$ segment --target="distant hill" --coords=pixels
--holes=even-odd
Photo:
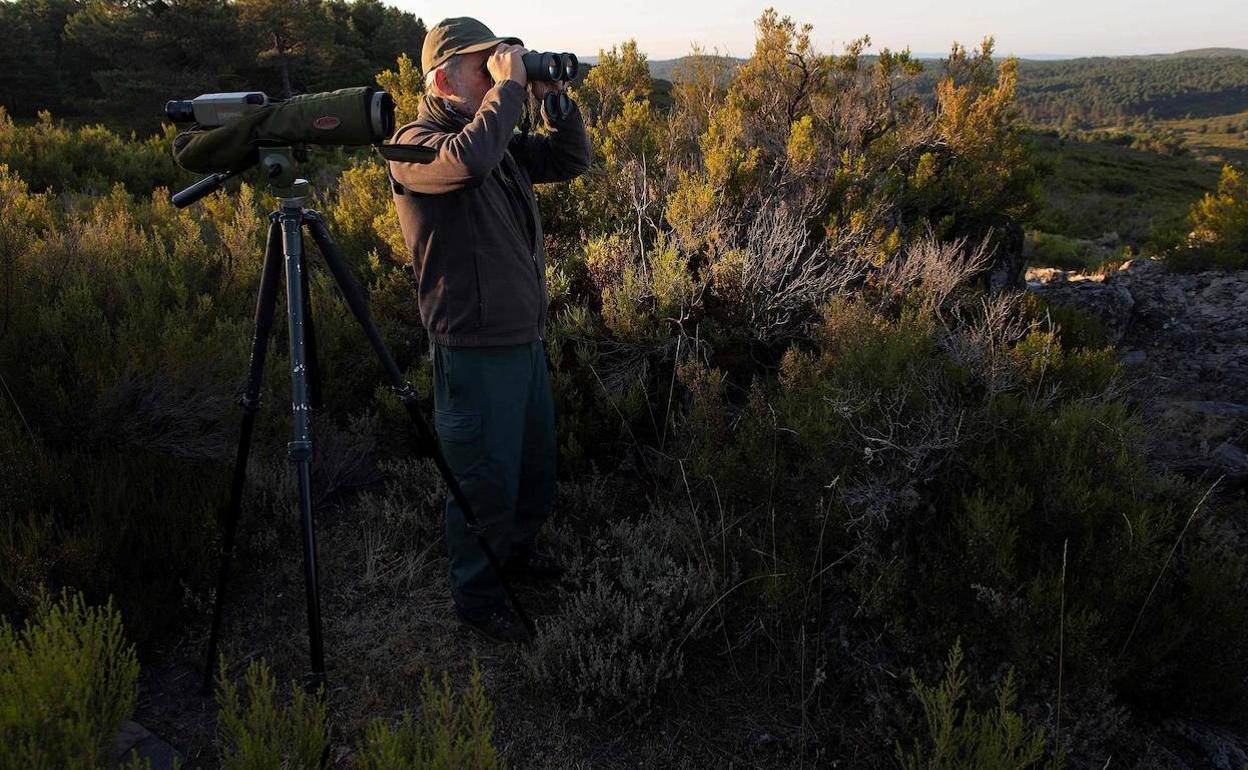
[[[1083,127],[1112,124],[1144,118],[1167,119],[1198,118],[1235,114],[1248,109],[1248,48],[1203,48],[1160,54],[1052,59],[1020,58],[1018,100],[1027,122],[1039,125],[1055,125],[1072,122]],[[655,102],[666,104],[671,81],[675,81],[679,70],[692,57],[648,61],[659,95]],[[915,84],[917,93],[929,98],[940,73],[942,56],[917,54],[926,68]],[[707,56],[735,71],[744,58]],[[862,57],[868,65],[877,57],[869,55]]]
[[[679,68],[694,58],[690,56],[678,57],[680,58],[661,60],[653,60],[648,62],[652,78],[672,81]],[[703,55],[706,60],[722,62],[734,70],[746,59],[738,57]]]
[[[1049,65],[1111,60],[1128,60],[1207,59],[1225,57],[1237,57],[1248,58],[1248,48],[1210,47],[1168,53],[1110,56],[1084,56],[1064,54],[1038,53],[1019,55],[1020,62],[1042,62]],[[677,69],[691,57],[685,56],[671,59],[649,60],[651,77],[671,81]],[[915,58],[928,62],[938,62],[946,58],[949,53],[917,52],[912,54]],[[706,56],[728,63],[734,68],[746,60],[742,57]],[[587,64],[597,64],[597,56],[581,58]],[[863,55],[866,61],[874,60],[874,55]]]
[[[1139,55],[1125,58],[1151,58],[1155,59],[1164,58],[1206,58],[1230,56],[1243,57],[1248,57],[1248,49],[1240,48],[1212,47],[1206,48],[1192,49],[1171,53]]]

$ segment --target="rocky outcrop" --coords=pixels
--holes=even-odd
[[[1248,482],[1248,271],[1214,271],[1192,274],[1169,273],[1155,260],[1135,259],[1103,275],[1086,275],[1056,270],[1028,270],[1028,289],[1052,304],[1074,306],[1100,319],[1108,342],[1117,348],[1132,383],[1132,392],[1153,432],[1156,458],[1177,470],[1215,478],[1226,474],[1228,482],[1240,485]]]

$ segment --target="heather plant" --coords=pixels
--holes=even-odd
[[[942,770],[948,768],[965,768],[969,770],[1027,770],[1031,768],[1057,769],[1063,766],[1062,757],[1046,758],[1047,741],[1043,728],[1032,728],[1020,713],[1013,710],[1017,697],[1017,686],[1011,670],[997,687],[995,708],[978,709],[970,700],[967,677],[962,668],[963,655],[960,642],[956,640],[947,657],[943,678],[928,686],[911,671],[912,686],[924,713],[926,740],[923,744],[916,740],[912,751],[907,751],[899,744],[896,750],[897,759],[903,770]]]
[[[818,575],[822,596],[854,595],[856,611],[895,654],[918,656],[962,636],[989,659],[1014,665],[1023,681],[1050,693],[1057,659],[1073,691],[1114,693],[1107,701],[1067,705],[1071,724],[1102,720],[1121,703],[1146,703],[1161,698],[1190,714],[1244,706],[1240,673],[1213,682],[1213,671],[1243,671],[1239,645],[1228,636],[1245,615],[1243,559],[1223,554],[1218,534],[1226,526],[1201,509],[1200,491],[1146,469],[1143,430],[1120,397],[1119,374],[1111,352],[1093,347],[1064,347],[1056,329],[1041,323],[1020,301],[979,301],[938,279],[954,264],[922,248],[912,252],[930,267],[887,272],[852,299],[831,299],[809,344],[789,348],[775,383],[754,383],[744,404],[733,406],[723,373],[689,362],[681,381],[692,393],[683,433],[689,468],[712,483],[702,493],[725,506],[738,531],[725,541],[754,583],[738,597],[752,616],[795,646],[803,636],[786,619],[809,609],[814,590],[804,576]],[[1171,563],[1181,542],[1183,567]],[[1206,525],[1188,530],[1199,512]]]
[[[323,759],[329,748],[328,708],[322,690],[310,695],[292,683],[288,702],[278,702],[277,683],[264,660],[253,661],[247,666],[242,689],[228,677],[228,668],[222,658],[216,682],[222,770],[263,770],[278,767],[294,770],[316,770],[323,766]]]
[[[265,770],[278,767],[294,770],[317,770],[324,767],[330,748],[329,708],[323,690],[310,694],[292,683],[288,696],[279,696],[277,682],[265,660],[251,661],[240,685],[231,679],[223,658],[215,681],[221,770]],[[370,720],[351,760],[352,766],[368,770],[396,770],[419,767],[434,770],[498,770],[506,766],[498,749],[493,744],[494,710],[485,690],[482,673],[474,661],[469,687],[461,694],[455,693],[445,672],[439,681],[427,672],[421,684],[417,711],[406,711],[398,722],[380,718]]]
[[[574,700],[577,714],[605,716],[643,716],[662,689],[683,674],[686,645],[712,632],[720,617],[711,612],[724,581],[730,577],[731,567],[711,554],[699,512],[675,506],[654,508],[635,521],[619,521],[596,532],[586,550],[572,567],[568,588],[561,588],[563,612],[546,624],[525,657],[530,676],[539,685],[568,693]]]
[[[83,595],[64,590],[56,599],[43,595],[34,614],[19,631],[0,616],[0,768],[43,770],[72,767],[91,769],[112,767],[112,749],[117,730],[133,711],[139,668],[134,648],[124,637],[121,616],[110,602],[103,606],[88,605]]]
[[[132,134],[127,138],[99,125],[72,128],[54,120],[50,113],[42,112],[34,125],[16,125],[0,105],[0,164],[7,164],[34,189],[41,192],[74,190],[104,195],[118,182],[133,194],[144,194],[158,187],[174,188],[183,187],[194,181],[194,177],[176,166],[169,148],[175,131],[168,125],[164,132],[141,140]]]
[[[0,357],[5,361],[0,426],[14,473],[5,475],[4,537],[0,544],[5,606],[29,606],[38,583],[72,583],[115,595],[118,605],[134,617],[130,632],[139,643],[176,619],[186,597],[206,586],[217,510],[222,506],[239,413],[231,403],[245,372],[264,245],[261,197],[243,183],[235,194],[219,193],[182,212],[169,205],[164,189],[136,197],[117,184],[104,196],[67,193],[56,198],[32,192],[14,171],[1,168],[0,209],[7,213],[0,228]],[[327,403],[339,408],[332,425],[322,425],[315,480],[317,499],[373,480],[371,443],[362,440],[381,377],[375,359],[329,278],[315,267],[309,279]],[[400,322],[415,312],[402,271],[374,255],[361,279],[376,290],[384,334],[405,365],[420,347]],[[268,404],[284,404],[285,332],[278,306],[263,393]],[[282,451],[289,414],[280,408],[268,412],[256,435],[257,454]]]
[[[417,767],[432,770],[500,770],[506,766],[497,748],[493,745],[494,713],[484,687],[482,673],[474,661],[470,682],[466,691],[458,696],[452,691],[448,676],[444,673],[439,683],[427,672],[421,683],[420,707],[415,715],[407,711],[396,725],[384,719],[373,719],[367,727],[363,743],[352,759],[352,766],[365,770],[394,770]]]

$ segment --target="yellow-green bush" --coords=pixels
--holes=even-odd
[[[501,770],[506,764],[492,742],[494,726],[493,707],[486,694],[481,673],[475,662],[468,690],[458,696],[451,690],[449,679],[444,672],[439,684],[427,673],[422,681],[419,709],[415,716],[406,711],[397,726],[381,719],[372,720],[367,727],[364,742],[352,759],[352,766],[364,770],[403,770],[407,768],[426,768],[430,770]]]
[[[310,695],[292,683],[289,702],[279,703],[277,699],[277,684],[264,660],[250,662],[244,677],[245,694],[228,676],[228,669],[223,658],[219,667],[216,685],[219,708],[217,722],[221,745],[221,770],[270,770],[275,767],[293,770],[319,770],[329,749],[328,708],[322,690]]]
[[[4,398],[0,400],[0,447],[13,472],[4,474],[5,505],[0,506],[0,607],[29,607],[33,587],[43,582],[86,586],[94,597],[112,593],[131,621],[131,635],[141,644],[177,620],[188,593],[207,590],[217,512],[224,502],[240,412],[231,403],[246,370],[266,225],[256,194],[244,183],[235,194],[217,193],[190,210],[177,211],[160,190],[135,197],[117,184],[103,197],[71,193],[55,198],[32,192],[16,173],[0,165],[0,360],[4,360]],[[311,271],[312,304],[330,419],[349,426],[372,406],[381,375],[371,350],[328,277],[318,266]],[[363,280],[374,287],[383,333],[403,366],[415,356],[423,341],[410,333],[414,302],[411,285],[397,266],[374,260]],[[288,430],[284,303],[279,296],[263,393],[269,405],[256,436],[256,453],[282,453]],[[369,479],[367,454],[346,457],[356,449],[322,441],[317,461],[318,496]],[[347,477],[336,471],[353,463],[357,467]],[[323,436],[337,434],[326,424]]]
[[[926,742],[915,741],[914,750],[908,751],[897,745],[896,757],[903,770],[1058,770],[1063,764],[1060,758],[1046,758],[1047,741],[1043,728],[1032,728],[1020,713],[1013,710],[1017,697],[1016,683],[1011,670],[997,688],[995,708],[978,709],[971,703],[966,674],[961,668],[963,658],[960,642],[955,642],[949,653],[943,678],[931,685],[925,684],[911,671],[911,681],[924,715]]]
[[[288,697],[278,697],[278,684],[264,660],[250,662],[241,687],[231,680],[223,658],[216,681],[221,770],[271,770],[278,767],[293,770],[321,770],[330,752],[329,708],[322,688],[311,695],[292,683]],[[370,720],[350,764],[362,770],[406,770],[411,767],[432,770],[500,770],[506,766],[492,741],[494,726],[493,707],[486,694],[480,670],[474,661],[469,689],[457,696],[444,673],[439,683],[427,673],[422,682],[417,712],[406,712],[397,724],[382,718]]]
[[[41,113],[38,122],[29,126],[15,125],[0,105],[0,165],[8,165],[39,192],[78,190],[104,195],[118,182],[132,193],[141,194],[159,187],[173,188],[190,184],[195,177],[175,166],[170,148],[175,130],[167,125],[165,133],[140,140],[133,134],[128,138],[114,133],[101,125],[72,128],[54,120],[48,112]]]
[[[1222,169],[1216,193],[1208,193],[1192,207],[1189,216],[1190,231],[1185,244],[1167,255],[1167,262],[1181,270],[1194,270],[1214,268],[1231,269],[1244,269],[1248,264],[1248,175],[1228,163]]]
[[[0,616],[0,769],[55,770],[71,767],[89,769],[112,767],[112,751],[118,728],[133,712],[139,667],[133,646],[124,639],[121,617],[111,604],[89,607],[82,594],[63,591],[56,600],[43,596],[34,615],[19,632]]]

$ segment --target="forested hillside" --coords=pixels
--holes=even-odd
[[[5,41],[0,48],[0,102],[14,118],[32,118],[39,110],[50,110],[59,117],[104,122],[116,128],[153,132],[162,124],[164,102],[214,91],[261,90],[275,97],[366,84],[404,52],[418,56],[427,29],[422,19],[376,0],[332,0],[310,3],[275,0],[190,0],[186,2],[101,0],[6,0],[0,3],[0,25]]]
[[[1095,58],[1053,62],[1026,62],[1020,66],[1019,102],[1026,119],[1031,123],[1060,124],[1070,121],[1099,125],[1136,117],[1165,118],[1200,117],[1236,113],[1248,109],[1248,56],[1219,56],[1186,58]]]
[[[0,767],[104,767],[118,724],[133,715],[180,747],[192,768],[315,768],[327,754],[358,768],[983,768],[1207,767],[1234,755],[1248,729],[1248,570],[1243,493],[1157,461],[1158,431],[1128,394],[1128,374],[1095,318],[1019,290],[1023,228],[1050,227],[1097,239],[1125,213],[1102,198],[1164,189],[1182,213],[1178,240],[1148,251],[1163,264],[1241,270],[1248,261],[1248,182],[1230,165],[1216,173],[1144,143],[1101,155],[1073,135],[1029,134],[1019,106],[1020,62],[993,57],[991,37],[931,67],[890,51],[868,60],[864,38],[833,54],[816,50],[810,28],[769,8],[758,17],[753,55],[729,71],[691,61],[659,108],[645,54],[632,40],[609,49],[571,93],[584,112],[595,156],[587,174],[539,189],[550,303],[545,343],[558,424],[558,500],[543,542],[568,562],[558,586],[520,586],[540,633],[525,649],[487,645],[456,624],[447,591],[442,480],[412,443],[406,416],[312,245],[307,274],[325,404],[313,411],[314,477],[330,688],[317,694],[290,691],[307,666],[299,527],[287,450],[291,429],[286,323],[275,323],[245,487],[243,523],[224,630],[225,663],[211,698],[197,692],[235,445],[272,193],[256,171],[184,210],[168,194],[195,179],[171,163],[171,129],[133,134],[104,126],[148,126],[150,94],[246,85],[274,92],[344,86],[335,62],[394,94],[403,121],[421,100],[424,78],[405,51],[417,51],[422,22],[368,0],[255,4],[192,0],[154,4],[22,2],[2,6],[33,56],[49,57],[47,92],[6,46],[5,98],[22,99],[0,122],[0,612]],[[314,182],[313,200],[367,293],[382,337],[430,409],[431,361],[385,167],[369,148],[318,148],[300,172]],[[1152,213],[1125,221],[1143,241]]]
[[[1034,125],[1100,126],[1143,119],[1201,118],[1241,112],[1248,109],[1248,49],[1209,49],[1156,56],[1083,58],[1052,61],[1020,60],[1017,101],[1025,120]],[[652,76],[669,81],[681,78],[692,62],[690,57],[651,63]],[[940,61],[924,59],[925,73],[914,82],[918,92],[929,97],[940,76]],[[704,66],[722,67],[731,72],[742,60],[718,56],[698,55]],[[863,61],[873,61],[873,56],[863,56]]]

